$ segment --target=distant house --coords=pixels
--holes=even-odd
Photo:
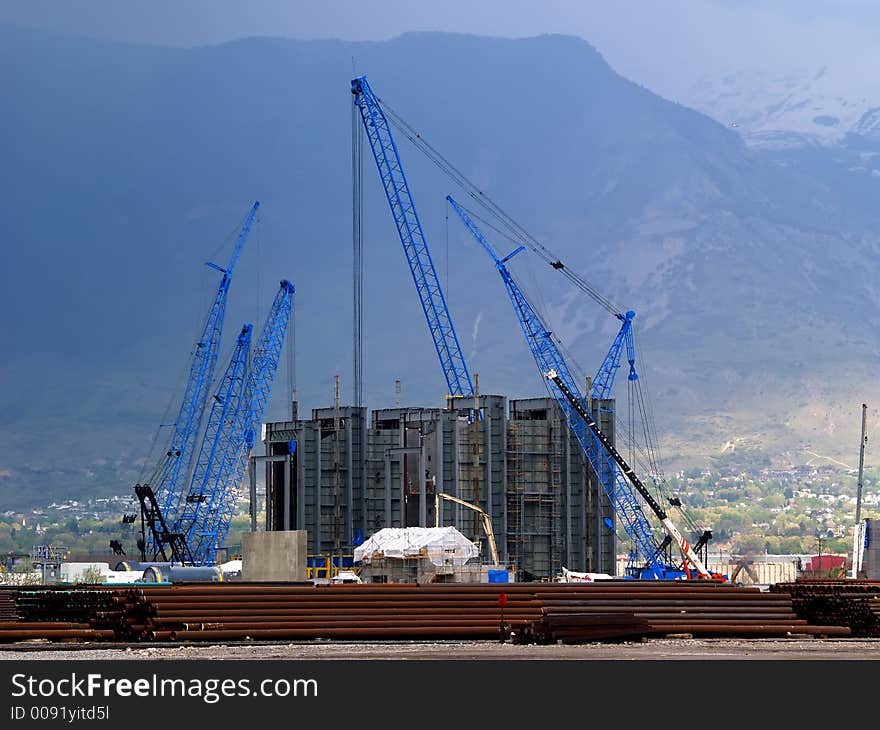
[[[831,571],[836,569],[845,568],[846,560],[846,555],[830,554],[823,554],[820,556],[811,556],[804,565],[804,570],[810,572],[827,571]]]

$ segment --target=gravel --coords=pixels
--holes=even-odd
[[[60,647],[57,642],[21,642],[4,646],[0,651],[0,660],[159,660],[164,659],[259,660],[388,660],[444,660],[448,659],[523,660],[557,659],[684,660],[746,660],[761,659],[808,660],[825,659],[862,660],[880,659],[880,639],[812,638],[768,639],[714,639],[664,638],[639,642],[539,645],[519,645],[489,641],[405,641],[373,642],[317,640],[297,643],[229,642],[218,644],[181,644],[121,645],[81,644]]]

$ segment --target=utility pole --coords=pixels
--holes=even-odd
[[[353,268],[353,379],[354,407],[362,407],[363,393],[362,387],[363,369],[363,206],[362,185],[363,181],[362,140],[363,131],[360,124],[358,106],[353,104],[351,117],[352,131],[352,222]]]
[[[862,403],[862,408],[861,431],[858,474],[857,484],[856,507],[853,547],[853,553],[851,573],[851,578],[857,578],[860,567],[863,546],[864,542],[862,533],[861,514],[861,509],[863,481],[864,452],[867,439],[866,430],[866,404]]]
[[[866,404],[862,403],[861,433],[859,459],[857,490],[856,515],[856,524],[860,523],[861,519],[861,508],[863,481],[864,452],[867,439],[866,432]]]
[[[480,430],[482,425],[480,418],[479,383],[479,375],[475,372],[473,381],[474,385],[473,418],[473,451],[472,474],[472,503],[479,506],[481,502],[480,458],[481,446]],[[470,534],[476,537],[478,530],[476,514],[472,513],[473,526]]]
[[[340,461],[341,457],[340,450],[340,417],[339,384],[339,375],[335,375],[334,414],[334,445],[335,449],[334,460],[334,559],[339,559],[341,545],[340,544]],[[333,564],[331,559],[330,574],[328,577],[333,577]]]

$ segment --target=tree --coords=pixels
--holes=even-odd
[[[84,584],[100,584],[104,583],[104,576],[100,568],[95,565],[90,565],[81,572],[77,578],[76,582]]]
[[[733,552],[740,555],[749,556],[763,554],[765,550],[765,538],[762,534],[753,533],[751,534],[740,535],[733,541],[732,548]]]

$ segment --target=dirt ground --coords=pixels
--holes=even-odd
[[[641,660],[880,660],[880,639],[808,638],[764,639],[712,639],[665,638],[623,643],[594,643],[575,645],[519,645],[489,641],[395,641],[391,642],[321,641],[270,643],[231,642],[220,644],[164,644],[113,646],[86,644],[67,646],[45,642],[23,642],[0,647],[0,660],[140,660],[149,659],[284,660],[498,660],[583,659]]]

